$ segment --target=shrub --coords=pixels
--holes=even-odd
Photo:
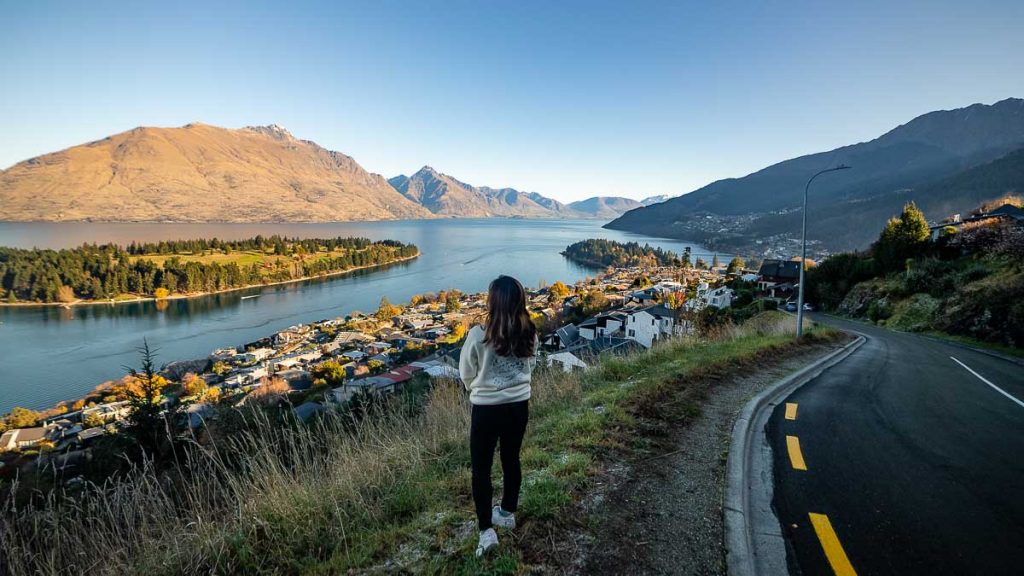
[[[866,314],[871,321],[875,323],[879,323],[889,318],[893,314],[887,300],[883,298],[883,299],[872,300],[868,306]]]
[[[941,305],[941,300],[926,294],[916,294],[895,305],[891,318],[887,321],[886,325],[900,330],[911,331],[926,331],[932,329],[934,320]]]

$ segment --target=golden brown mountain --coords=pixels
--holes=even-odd
[[[80,220],[119,221],[217,221],[240,222],[369,220],[431,217],[432,213],[396,192],[381,175],[368,173],[349,156],[324,149],[313,142],[297,139],[278,125],[229,129],[195,123],[179,128],[141,127],[100,140],[27,160],[0,172],[0,219],[12,221],[57,221]]]

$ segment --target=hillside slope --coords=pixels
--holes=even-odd
[[[871,141],[784,161],[744,177],[721,180],[685,195],[631,211],[606,226],[610,228],[677,237],[734,247],[750,246],[754,239],[792,232],[792,217],[778,218],[798,208],[806,179],[820,169],[842,163],[850,164],[854,169],[815,181],[812,203],[829,216],[839,218],[856,205],[876,203],[914,191],[1001,157],[1024,145],[1024,100],[1011,98],[992,105],[975,104],[958,110],[930,112],[902,125]],[[839,229],[812,218],[808,235],[835,249],[861,248],[871,240],[876,226],[861,226],[850,220]],[[716,220],[716,228],[710,229],[700,223],[709,216]]]
[[[202,124],[191,124],[178,128],[141,127],[94,142],[27,160],[0,173],[0,219],[22,221],[46,220],[157,221],[225,221],[234,222],[367,220],[430,217],[431,213],[395,192],[381,176],[369,173],[348,156],[296,138],[279,126],[228,129]]]

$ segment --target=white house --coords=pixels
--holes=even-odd
[[[660,304],[631,312],[625,326],[626,337],[648,348],[652,346],[653,342],[661,338],[671,336],[674,328],[674,312]]]
[[[733,291],[727,287],[723,286],[718,288],[713,289],[706,292],[703,298],[707,306],[715,307],[720,309],[730,307],[733,296]]]
[[[623,311],[613,311],[599,314],[578,324],[578,336],[587,340],[593,340],[600,337],[609,337],[620,335],[625,325],[627,318],[627,313]]]
[[[734,296],[734,292],[729,288],[724,286],[711,289],[707,283],[701,282],[698,286],[695,298],[688,300],[685,304],[686,310],[698,311],[710,306],[717,308],[726,308],[731,306],[731,302]]]
[[[359,361],[367,357],[368,355],[367,353],[357,350],[351,350],[342,354],[342,356],[354,361]]]
[[[564,372],[571,372],[576,369],[586,369],[588,365],[570,352],[557,352],[546,356],[547,365],[552,366],[556,364],[560,366]]]

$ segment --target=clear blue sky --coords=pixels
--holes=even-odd
[[[389,176],[415,171],[425,163],[473,184],[517,187],[568,201],[598,194],[636,196],[685,193],[718,178],[743,175],[785,158],[869,139],[924,112],[1024,96],[1024,2],[947,1],[879,2],[495,2],[482,0],[461,2],[145,2],[6,2],[0,20],[0,167],[141,125],[178,126],[194,120],[227,127],[279,123],[298,136],[354,156],[366,169]]]

